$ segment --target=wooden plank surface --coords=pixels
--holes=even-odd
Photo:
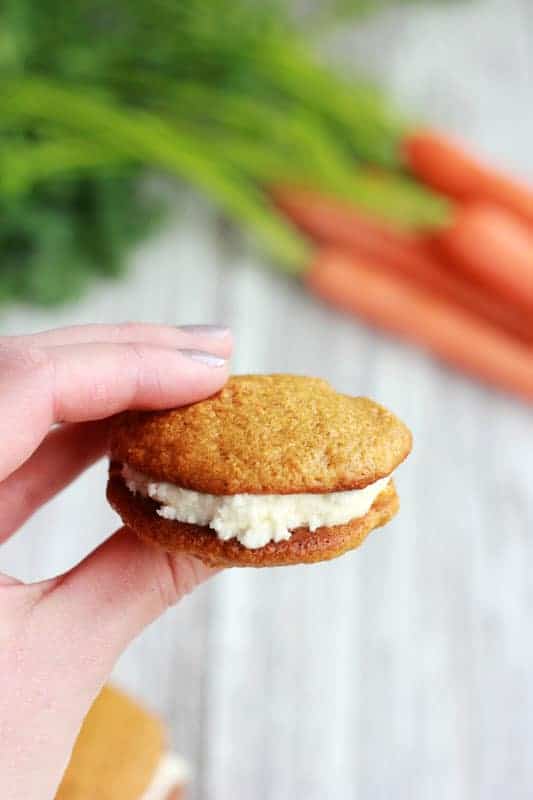
[[[4,315],[0,323],[3,334],[92,319],[151,319],[170,323],[224,320],[234,328],[237,342],[234,371],[290,371],[321,375],[346,392],[371,394],[397,411],[413,428],[416,446],[412,457],[399,474],[402,514],[386,531],[374,534],[360,551],[328,565],[264,571],[230,571],[216,578],[146,631],[127,651],[116,667],[116,678],[168,717],[174,745],[193,760],[197,775],[192,800],[284,800],[352,800],[419,800],[524,799],[533,796],[533,645],[530,631],[533,623],[533,428],[531,410],[497,394],[485,391],[412,350],[319,306],[292,283],[262,268],[259,259],[225,241],[209,210],[193,199],[178,211],[168,230],[138,251],[127,282],[97,286],[80,304],[58,312],[17,311]],[[533,16],[529,0],[482,0],[465,5],[442,4],[440,9],[395,12],[338,35],[333,48],[348,63],[364,64],[405,102],[447,128],[474,140],[494,157],[533,178]],[[100,464],[36,516],[0,553],[0,568],[28,579],[58,573],[88,552],[118,524],[103,498],[106,465]]]

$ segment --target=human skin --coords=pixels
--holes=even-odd
[[[123,527],[65,575],[29,585],[0,573],[0,782],[2,800],[52,800],[84,717],[122,651],[143,628],[214,572],[192,557],[184,555],[171,556],[138,540],[132,532]],[[0,338],[0,546],[32,513],[106,452],[108,417],[127,408],[154,409],[171,407],[199,400],[218,390],[226,382],[232,342],[228,330],[206,326],[169,327],[130,323],[116,326],[92,325],[61,329],[28,336]]]

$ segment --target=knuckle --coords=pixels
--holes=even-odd
[[[146,348],[142,343],[133,341],[126,344],[127,351],[130,356],[136,361],[138,366],[144,366],[147,359],[147,352]]]
[[[89,390],[88,407],[96,407],[105,409],[106,408],[112,406],[113,392],[111,387],[108,382],[101,380],[95,380],[92,384]]]
[[[149,396],[152,400],[157,401],[164,396],[164,378],[159,359],[156,358],[154,352],[141,343],[132,342],[127,345],[130,357],[133,359],[133,367],[135,371],[135,379],[134,381],[136,397],[144,397]]]
[[[160,584],[162,599],[164,607],[170,607],[174,605],[185,596],[191,593],[202,580],[205,576],[202,564],[194,558],[189,556],[181,556],[177,557],[170,554],[166,554],[164,570],[165,570]]]
[[[141,394],[145,381],[146,361],[144,349],[139,343],[133,342],[126,345],[125,354],[125,359],[129,367],[128,371],[133,377],[133,381],[134,395],[137,396]]]

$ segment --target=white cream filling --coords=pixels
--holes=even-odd
[[[368,512],[379,494],[384,490],[390,479],[390,475],[376,481],[363,489],[319,494],[307,493],[280,495],[264,495],[242,494],[227,496],[212,495],[184,489],[170,483],[155,481],[124,464],[122,474],[129,491],[149,497],[161,504],[157,512],[162,518],[209,527],[215,531],[219,539],[226,541],[235,537],[245,548],[254,549],[262,547],[271,541],[278,542],[289,539],[293,529],[304,527],[313,532],[319,528],[343,524],[363,516]]]
[[[190,777],[190,771],[186,762],[178,755],[171,753],[166,753],[161,758],[151,783],[139,800],[166,800],[171,790],[186,783]]]

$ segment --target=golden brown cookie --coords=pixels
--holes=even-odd
[[[161,722],[142,708],[125,694],[113,687],[106,686],[97,698],[85,719],[73,751],[71,759],[56,796],[56,800],[86,800],[91,797],[100,800],[138,800],[149,786],[165,748],[165,732]]]
[[[199,403],[166,412],[128,412],[115,419],[111,439],[111,466],[107,497],[127,525],[142,538],[173,552],[187,552],[214,566],[271,566],[328,560],[358,546],[372,529],[384,525],[398,510],[398,497],[391,481],[382,489],[366,514],[343,524],[319,527],[313,533],[306,527],[297,527],[285,541],[271,541],[253,550],[233,538],[223,541],[211,527],[161,517],[156,502],[129,490],[121,474],[123,464],[152,479],[208,496],[325,494],[360,490],[390,475],[411,451],[411,433],[391,412],[371,400],[339,394],[324,380],[290,375],[233,376],[219,393]]]
[[[125,463],[151,476],[195,491],[218,495],[248,494],[285,494],[315,492],[320,493],[361,488],[392,472],[407,455],[411,446],[411,433],[392,413],[369,399],[338,394],[325,380],[291,375],[245,375],[232,377],[220,392],[207,400],[186,407],[164,412],[129,412],[118,418],[112,434],[111,452],[113,460]]]

